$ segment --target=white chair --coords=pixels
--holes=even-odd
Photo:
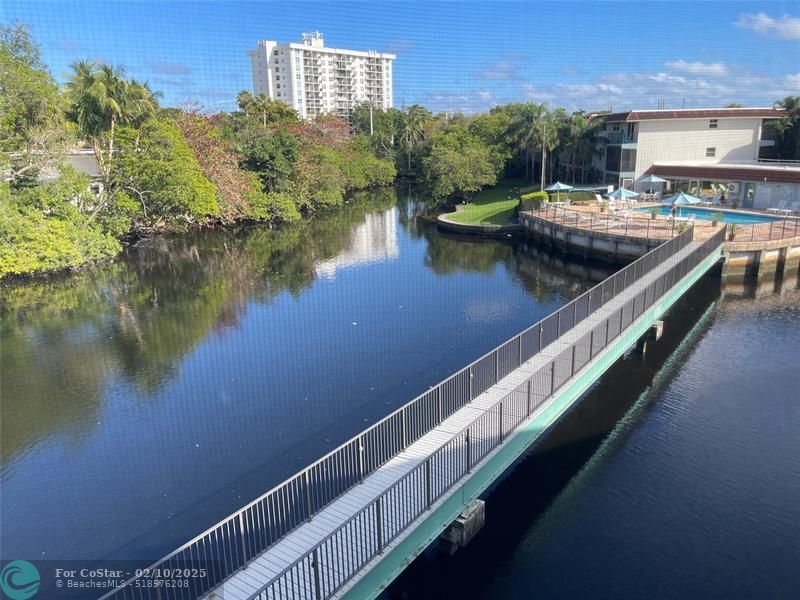
[[[595,200],[603,204],[604,200],[600,194],[595,194]]]

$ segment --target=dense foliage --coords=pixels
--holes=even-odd
[[[274,225],[298,221],[322,208],[343,205],[346,195],[355,190],[392,183],[397,173],[392,160],[369,139],[353,133],[348,122],[328,116],[302,123],[291,106],[242,91],[237,98],[238,111],[209,114],[194,108],[162,109],[147,83],[128,78],[122,69],[96,62],[76,61],[66,85],[60,89],[41,61],[38,48],[23,25],[0,26],[0,171],[4,176],[0,196],[0,276],[73,267],[118,253],[120,237],[158,230],[174,230],[196,225],[258,221]],[[91,181],[66,165],[70,151],[87,147],[96,160],[98,175]]]

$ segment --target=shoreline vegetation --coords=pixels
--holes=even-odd
[[[416,103],[402,110],[356,105],[349,120],[325,114],[303,122],[289,105],[244,91],[238,94],[234,111],[212,112],[198,105],[161,107],[160,94],[111,65],[80,60],[73,63],[67,82],[60,86],[49,72],[26,25],[0,25],[0,221],[0,281],[73,269],[117,256],[126,242],[158,233],[255,223],[271,228],[284,227],[342,207],[347,197],[356,191],[412,179],[428,199],[429,208],[441,212],[466,203],[455,219],[496,225],[514,213],[517,198],[511,187],[543,186],[556,179],[586,184],[596,182],[601,174],[591,167],[603,121],[582,111],[572,112],[535,103],[509,103],[475,115],[432,113]],[[800,153],[800,98],[789,97],[780,102],[789,114],[778,133],[781,148]],[[75,150],[89,150],[97,164],[97,174],[91,178],[68,163]]]

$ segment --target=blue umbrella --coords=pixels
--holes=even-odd
[[[679,193],[664,199],[663,200],[664,203],[668,203],[674,205],[691,205],[698,204],[702,202],[702,200],[690,194],[683,192],[679,192]]]
[[[657,176],[653,175],[649,175],[639,179],[640,183],[650,184],[649,190],[652,194],[652,184],[657,184],[655,183],[661,184],[666,183],[666,180]]]
[[[625,199],[637,197],[639,196],[639,194],[623,187],[606,194],[606,197],[611,198]]]
[[[557,182],[545,188],[545,191],[557,191],[557,197],[560,201],[560,191],[568,191],[574,189],[573,186],[568,185],[560,182]]]
[[[667,181],[666,180],[657,176],[653,175],[648,175],[648,176],[641,178],[640,181],[642,183],[664,183]]]

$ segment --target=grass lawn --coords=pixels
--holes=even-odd
[[[520,186],[526,185],[523,179],[506,179],[501,181],[494,187],[485,189],[476,194],[471,203],[467,204],[463,211],[448,215],[449,219],[461,223],[502,225],[508,223],[513,215],[514,209],[518,202],[518,195],[516,191]]]

